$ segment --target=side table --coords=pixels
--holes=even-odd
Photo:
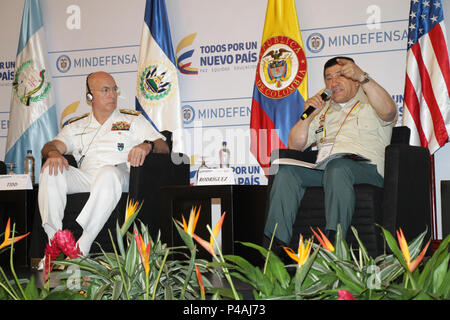
[[[38,188],[36,184],[32,190],[16,190],[0,191],[0,205],[1,227],[3,232],[8,218],[11,218],[11,231],[14,222],[16,224],[15,229],[17,235],[22,235],[32,230],[31,229],[33,218],[37,204],[37,196]],[[28,256],[31,240],[31,234],[24,239],[14,244],[14,264],[18,267],[28,266]],[[0,264],[9,266],[9,255],[4,252],[0,257]]]
[[[230,254],[239,255],[257,265],[262,261],[260,253],[254,249],[246,247],[236,242],[251,242],[262,246],[266,210],[267,186],[263,185],[215,185],[213,186],[169,186],[161,187],[161,204],[163,213],[161,229],[161,240],[171,246],[184,245],[174,225],[174,220],[182,221],[182,215],[188,220],[190,211],[193,206],[201,206],[200,214],[195,233],[204,239],[209,240],[210,234],[206,227],[208,225],[213,228],[223,212],[226,212],[221,234],[217,240],[221,246],[222,254]],[[205,259],[211,258],[205,250],[200,247],[198,257]]]

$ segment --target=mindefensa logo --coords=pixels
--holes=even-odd
[[[70,70],[72,63],[70,58],[66,55],[62,55],[58,57],[56,61],[56,66],[59,72],[64,73],[68,72]]]
[[[189,105],[184,105],[182,108],[182,112],[184,124],[189,124],[193,122],[195,118],[195,111],[193,107]]]
[[[324,47],[325,43],[325,40],[322,34],[315,32],[317,33],[313,33],[308,37],[306,42],[308,50],[313,53],[317,53],[321,51]]]

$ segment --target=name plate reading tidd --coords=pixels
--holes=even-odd
[[[208,169],[199,169],[198,176],[197,185],[235,185],[235,179],[234,174],[231,168],[224,168]]]
[[[0,175],[0,190],[24,190],[33,189],[30,177],[28,174],[15,174],[13,175]]]

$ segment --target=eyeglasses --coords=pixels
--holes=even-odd
[[[95,91],[100,91],[103,96],[107,96],[111,91],[115,94],[118,95],[120,92],[119,88],[116,86],[112,87],[104,87],[98,90],[92,90]]]

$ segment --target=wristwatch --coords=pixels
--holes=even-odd
[[[370,81],[370,77],[368,73],[366,72],[364,72],[364,79],[361,81],[358,82],[362,85],[369,82]]]
[[[149,140],[144,140],[143,142],[151,145],[151,148],[150,153],[152,153],[154,149],[154,142]]]

